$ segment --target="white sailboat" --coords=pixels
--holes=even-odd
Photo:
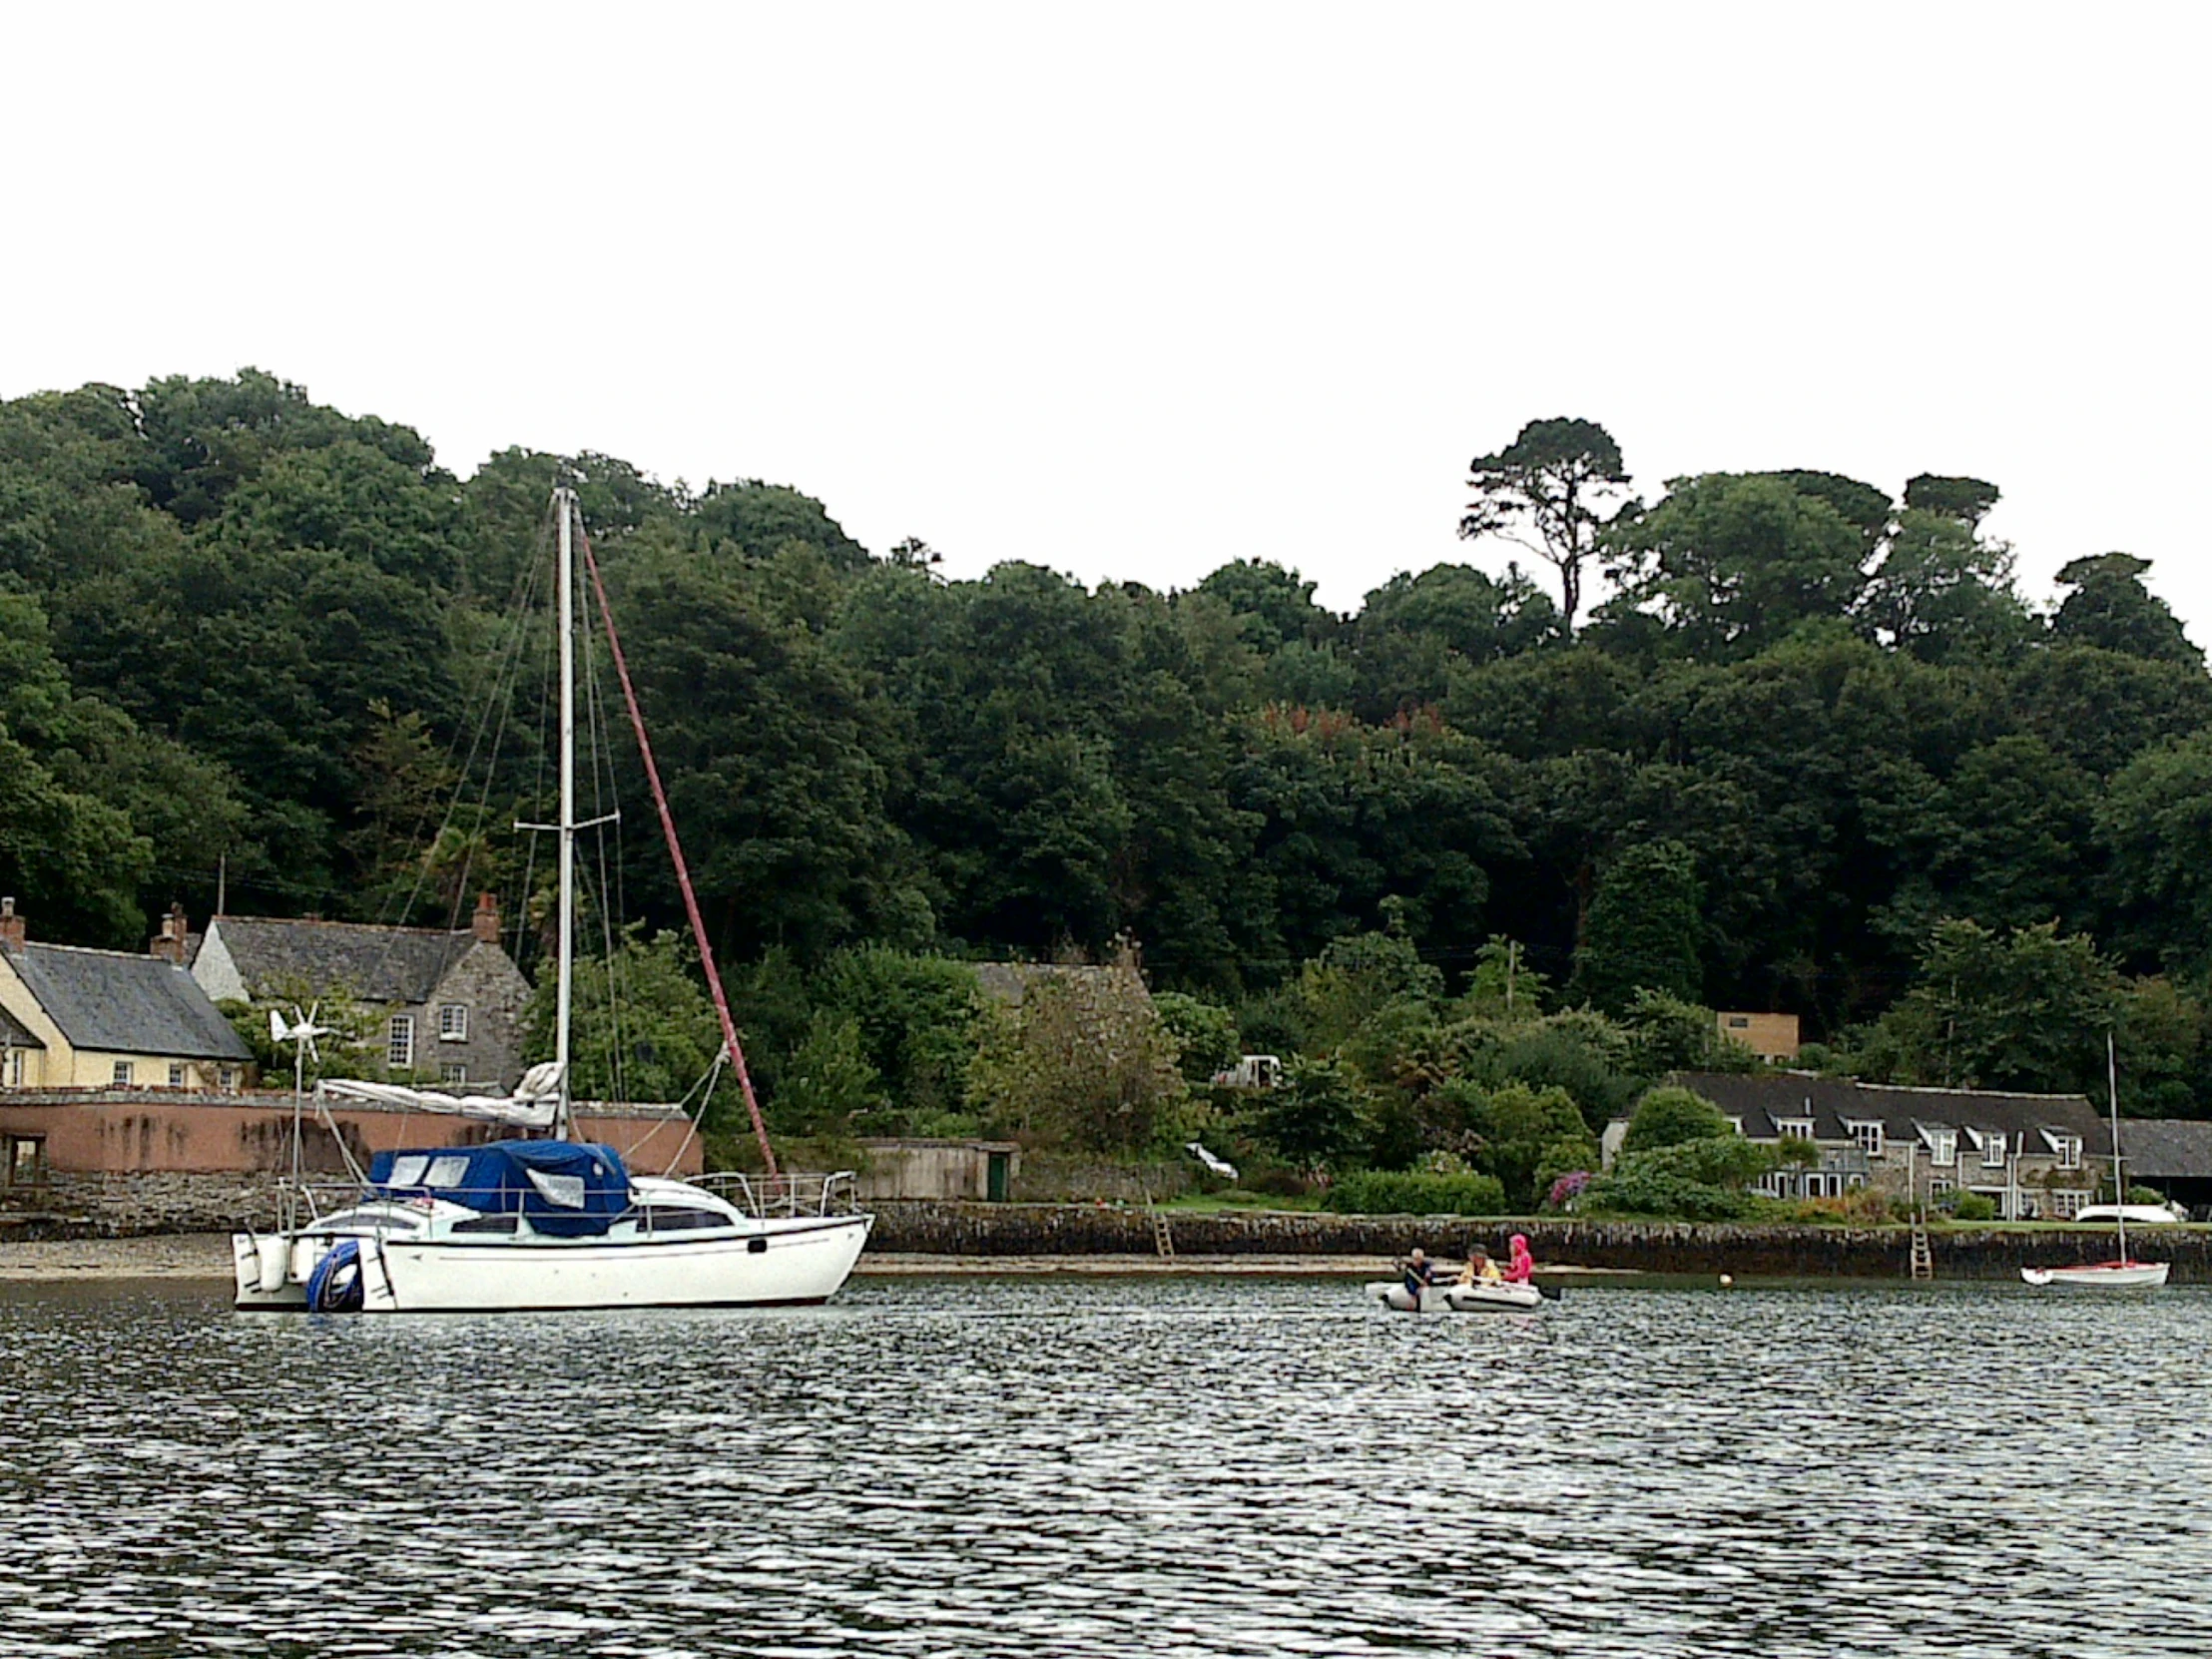
[[[860,1254],[874,1218],[849,1209],[850,1174],[808,1178],[774,1177],[719,1176],[687,1181],[633,1174],[612,1146],[573,1140],[569,1068],[575,910],[575,496],[557,489],[560,658],[558,874],[559,896],[555,1059],[531,1069],[511,1096],[461,1098],[389,1084],[325,1082],[319,1093],[553,1130],[554,1137],[376,1154],[358,1194],[334,1213],[265,1233],[234,1234],[237,1306],[242,1309],[378,1313],[780,1305],[822,1303],[841,1288]],[[728,1055],[742,1070],[743,1060],[716,985]]]
[[[2123,1179],[2116,1094],[2116,1056],[2112,1035],[2108,1032],[2108,1082],[2117,1237],[2117,1259],[2108,1262],[2042,1269],[2023,1268],[2020,1275],[2025,1283],[2036,1288],[2155,1289],[2167,1283],[2170,1264],[2132,1261],[2128,1256],[2126,1191]]]

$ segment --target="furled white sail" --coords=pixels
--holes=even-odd
[[[328,1078],[318,1084],[318,1093],[326,1097],[363,1100],[407,1109],[484,1119],[527,1128],[546,1128],[553,1123],[559,1107],[562,1064],[558,1061],[541,1063],[527,1071],[511,1096],[457,1095],[394,1084]]]

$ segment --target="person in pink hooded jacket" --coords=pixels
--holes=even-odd
[[[1503,1274],[1506,1283],[1525,1284],[1531,1281],[1534,1263],[1525,1235],[1515,1234],[1510,1238],[1510,1261]]]

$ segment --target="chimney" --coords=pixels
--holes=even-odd
[[[26,944],[26,923],[16,910],[16,901],[12,896],[0,897],[0,946],[19,948]]]
[[[499,908],[493,893],[480,893],[471,922],[471,930],[475,939],[496,945],[500,940],[501,929]]]
[[[187,950],[188,922],[181,904],[173,901],[169,911],[162,919],[160,934],[149,943],[149,954],[171,961],[180,966],[185,965]]]

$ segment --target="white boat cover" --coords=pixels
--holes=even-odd
[[[562,1067],[559,1062],[544,1062],[526,1072],[511,1096],[456,1095],[395,1084],[327,1078],[317,1085],[318,1096],[360,1100],[413,1110],[483,1119],[521,1127],[542,1128],[553,1124],[559,1101]]]

